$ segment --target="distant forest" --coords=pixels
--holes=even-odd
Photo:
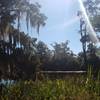
[[[33,75],[37,72],[42,71],[75,71],[84,70],[86,71],[90,65],[92,67],[95,73],[97,73],[100,69],[100,48],[98,47],[93,43],[87,39],[88,35],[84,34],[80,34],[81,36],[80,42],[82,43],[82,49],[83,51],[78,54],[74,54],[72,50],[70,50],[69,43],[69,39],[64,42],[60,43],[56,43],[56,42],[52,44],[53,50],[49,49],[47,45],[43,42],[41,41],[37,41],[37,38],[32,37],[28,34],[20,31],[21,21],[24,17],[26,23],[27,29],[28,31],[29,27],[29,26],[37,30],[37,34],[39,34],[39,29],[41,26],[45,26],[47,18],[44,14],[40,12],[41,7],[42,6],[37,3],[31,4],[26,0],[0,0],[0,76],[4,79],[15,79],[13,80],[20,79],[33,79],[35,75]],[[98,36],[99,36],[100,30],[100,16],[99,11],[100,13],[100,7],[96,5],[100,4],[99,0],[96,3],[96,0],[92,1],[90,0],[86,0],[86,2],[84,2],[87,12],[91,20],[91,22]],[[17,27],[13,27],[16,23]],[[81,28],[83,27],[79,27],[79,29]],[[82,24],[81,21],[80,24]]]

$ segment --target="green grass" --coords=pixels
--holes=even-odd
[[[87,77],[81,77],[83,76],[79,77],[75,78],[76,77],[70,77],[69,79],[61,80],[46,80],[38,81],[40,80],[35,81],[35,82],[31,80],[29,81],[21,81],[16,83],[12,85],[10,85],[3,89],[2,94],[0,100],[100,100],[100,74],[99,72],[98,79],[94,80],[92,76],[91,69],[90,70],[87,75]]]

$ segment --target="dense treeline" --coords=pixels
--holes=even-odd
[[[74,53],[69,49],[68,45],[68,41],[64,43],[59,44],[57,43],[54,44],[53,47],[55,49],[51,50],[41,41],[38,41],[34,38],[32,38],[28,36],[31,39],[30,40],[30,45],[26,46],[27,47],[22,46],[19,48],[11,48],[13,47],[13,43],[12,45],[9,42],[0,41],[1,45],[0,46],[0,68],[2,72],[3,76],[3,78],[20,79],[20,78],[24,79],[35,78],[35,72],[43,70],[55,71],[59,70],[60,72],[61,70],[63,71],[67,70],[68,71],[87,70],[88,68],[89,67],[85,67],[83,59],[83,53],[79,53],[79,55],[72,54]],[[93,70],[98,71],[99,68],[100,70],[100,58],[94,54],[89,53],[89,51],[87,51],[87,57],[88,65],[90,65],[95,69]],[[12,46],[11,47],[7,48],[8,43],[9,44]],[[27,40],[26,42],[27,44],[29,40]],[[23,36],[27,36],[28,35],[23,34],[25,35]],[[6,52],[9,51],[10,53]],[[5,46],[4,44],[5,42]]]
[[[38,62],[33,61],[36,60],[37,60],[37,54],[34,58],[35,51],[36,53],[35,47],[35,43],[37,39],[33,38],[30,37],[29,34],[25,34],[24,32],[20,32],[21,24],[21,18],[25,18],[24,19],[26,22],[27,30],[29,30],[29,26],[35,28],[39,34],[39,30],[40,26],[44,26],[45,25],[45,21],[47,18],[45,15],[40,12],[40,10],[41,6],[37,3],[32,4],[27,0],[19,0],[21,1],[15,0],[11,0],[5,1],[7,0],[1,0],[0,3],[0,66],[1,74],[3,78],[23,78],[23,75],[26,79],[29,75],[30,76],[30,78],[33,73]],[[17,26],[17,28],[13,27],[16,26]]]
[[[85,53],[81,52],[77,55],[74,54],[73,51],[71,51],[68,45],[69,43],[69,41],[64,42],[60,43],[55,43],[51,45],[54,48],[51,50],[49,49],[46,44],[41,41],[37,41],[37,39],[35,38],[30,37],[29,34],[27,34],[23,32],[20,31],[20,27],[21,25],[20,21],[23,16],[26,22],[27,30],[29,30],[29,26],[36,28],[36,29],[39,34],[39,30],[40,26],[44,26],[45,24],[46,19],[47,19],[45,15],[40,12],[40,7],[41,7],[38,3],[32,4],[29,3],[28,0],[19,0],[21,1],[15,0],[11,0],[5,1],[7,0],[1,0],[0,3],[0,77],[2,77],[4,79],[15,79],[13,80],[20,79],[27,79],[32,78],[30,79],[35,79],[36,72],[43,70],[50,70],[54,71],[61,70],[63,71],[68,70],[68,71],[87,70],[89,66],[85,66],[84,61],[84,54]],[[100,59],[97,53],[96,54],[98,48],[92,43],[90,42],[88,45],[86,53],[87,59],[87,65],[92,66],[95,72],[97,72],[100,68]],[[15,23],[17,26],[17,28],[14,27]]]

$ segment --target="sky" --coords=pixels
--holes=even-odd
[[[34,29],[33,32],[32,30],[31,36],[36,37],[37,37],[39,41],[40,40],[44,42],[51,48],[51,46],[49,46],[55,42],[59,42],[57,43],[64,42],[67,40],[71,41],[69,42],[69,46],[72,51],[77,54],[79,52],[83,49],[82,48],[80,41],[80,35],[78,31],[80,30],[79,27],[79,18],[77,17],[77,13],[80,9],[80,6],[78,0],[36,0],[36,2],[40,2],[38,3],[42,6],[41,11],[43,13],[49,18],[47,19],[45,27],[40,28],[40,32],[39,37]],[[35,0],[31,0],[32,3]],[[23,29],[25,30],[25,26]]]

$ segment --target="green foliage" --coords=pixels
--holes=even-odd
[[[69,79],[61,80],[46,80],[38,81],[40,80],[35,81],[35,82],[31,80],[27,81],[23,81],[17,82],[15,84],[7,86],[7,87],[3,89],[1,97],[1,100],[99,100],[100,98],[100,80],[93,80],[92,75],[92,73],[91,68],[90,68],[87,75],[87,79],[86,77],[80,77],[74,78],[76,77],[70,77]],[[98,76],[100,74],[99,72]]]
[[[99,21],[100,17],[100,5],[99,7],[100,3],[100,0],[85,0],[84,3],[87,13],[89,16],[93,26],[95,30],[95,31],[100,32],[100,19]]]
[[[30,3],[29,0],[0,0],[0,69],[2,72],[2,77],[5,78],[5,77],[7,78],[14,79],[14,80],[22,78],[24,75],[24,78],[29,76],[33,76],[33,75],[35,71],[36,66],[40,65],[37,63],[39,58],[36,54],[36,43],[37,39],[31,37],[27,34],[23,32],[20,32],[21,25],[21,19],[26,22],[27,30],[29,29],[29,25],[30,26],[33,28],[37,29],[38,34],[40,26],[44,26],[47,18],[44,14],[40,12],[40,10],[41,6],[37,3]],[[17,29],[14,27],[17,25]],[[14,25],[15,23],[16,25]]]
[[[19,29],[21,25],[20,20],[24,15],[24,19],[26,19],[26,23],[27,29],[27,31],[29,27],[29,23],[31,27],[36,27],[38,33],[39,31],[40,26],[44,26],[45,25],[45,21],[47,18],[45,15],[40,12],[40,10],[41,6],[37,3],[33,3],[35,4],[29,2],[28,0],[19,0],[21,1],[15,0],[6,0],[8,1],[4,0],[1,0],[0,3],[0,15],[1,21],[0,25],[2,26],[1,28],[3,31],[2,30],[3,34],[8,26],[9,23],[10,25],[13,21],[13,23],[17,21],[18,21],[17,24],[18,29]]]

